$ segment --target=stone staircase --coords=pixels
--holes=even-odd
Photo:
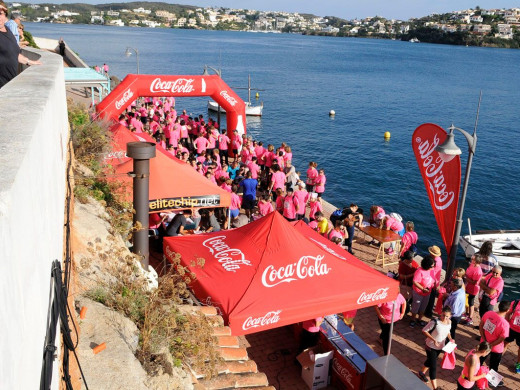
[[[213,335],[217,341],[219,351],[223,361],[217,368],[219,374],[211,378],[207,378],[195,372],[193,372],[195,390],[239,389],[262,390],[275,390],[275,387],[269,385],[267,377],[264,373],[259,372],[256,363],[249,359],[246,348],[240,346],[240,342],[238,337],[231,334],[231,329],[224,325],[223,319],[217,312],[216,307],[204,306],[183,306],[182,310],[187,312],[194,313],[199,312],[203,314],[213,326]]]

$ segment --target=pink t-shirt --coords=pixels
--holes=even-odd
[[[265,148],[262,146],[257,146],[253,149],[255,150],[255,154],[259,162],[263,161],[262,160],[262,158],[265,152]],[[262,165],[262,163],[259,164]]]
[[[270,202],[264,201],[262,200],[258,202],[259,213],[263,216],[265,216],[270,213],[274,211],[274,209],[272,203]]]
[[[309,167],[306,173],[307,177],[307,179],[306,184],[310,185],[314,185],[314,182],[318,175],[318,171],[313,167],[310,168]]]
[[[276,210],[281,213],[283,213],[283,209],[284,197],[280,196],[279,195],[276,199],[275,206],[276,204]]]
[[[284,198],[283,209],[283,214],[286,218],[291,219],[295,219],[296,217],[296,208],[298,205],[298,200],[293,196],[287,196]]]
[[[490,303],[491,305],[495,305],[501,292],[503,291],[504,284],[504,280],[500,277],[494,277],[492,273],[491,273],[486,277],[485,278],[485,282],[487,286],[491,288],[496,290],[496,293],[492,296],[490,296],[491,300]]]
[[[514,330],[515,332],[520,333],[520,303],[518,303],[515,310],[511,315],[509,323],[510,325],[510,329]],[[513,307],[515,302],[513,301],[510,307],[511,311]]]
[[[404,254],[404,252],[408,251],[412,244],[416,244],[418,240],[418,236],[416,232],[412,231],[408,231],[403,235],[401,243],[401,253]]]
[[[434,279],[436,284],[434,285],[439,286],[440,284],[440,282],[442,270],[442,260],[440,257],[436,257],[434,258],[435,262],[434,268],[430,269],[432,270],[430,271]]]
[[[214,136],[214,134],[210,134],[208,138],[208,148],[210,149],[214,149],[216,147],[216,143],[217,137]]]
[[[270,167],[272,166],[273,161],[275,157],[274,153],[269,151],[266,151],[263,156],[263,158],[265,162],[265,166],[269,168]]]
[[[480,280],[483,274],[483,272],[480,266],[475,264],[471,264],[467,269],[465,274],[466,278],[466,292],[471,295],[475,295],[476,296],[479,292],[480,288],[479,286]]]
[[[231,196],[231,201],[230,206],[229,208],[233,210],[240,209],[241,205],[241,203],[240,199],[238,195],[234,193],[232,193]]]
[[[418,268],[414,274],[413,281],[419,283],[425,288],[431,289],[435,284],[435,280],[432,276],[431,270],[425,270],[422,268]],[[425,292],[419,290],[414,284],[413,290],[420,295],[425,296],[429,295],[431,291]]]
[[[310,211],[309,212],[309,218],[315,219],[315,213],[324,209],[319,201],[310,201],[309,204]]]
[[[276,171],[278,172],[273,173],[272,177],[273,187],[272,189],[275,190],[281,188],[283,188],[285,184],[285,176],[284,172],[280,171]]]
[[[318,175],[316,179],[315,180],[315,189],[314,189],[316,193],[323,193],[325,190],[326,176],[324,175]]]
[[[318,318],[310,320],[304,321],[302,325],[303,328],[309,332],[310,332],[314,333],[319,332],[320,326],[320,325],[323,321],[323,317],[318,317]]]
[[[399,232],[403,230],[404,227],[402,223],[396,219],[389,216],[387,216],[386,223],[386,227],[391,229],[391,230],[395,232]]]
[[[341,239],[344,239],[344,234],[342,232],[335,229],[332,229],[328,234],[328,239],[331,240],[335,237],[337,237]]]
[[[495,312],[490,311],[485,313],[481,320],[483,327],[485,338],[485,340],[481,338],[481,342],[484,341],[491,343],[502,337],[508,338],[509,334],[510,327],[508,321],[504,318],[500,316]],[[504,350],[504,341],[492,347],[491,352],[502,353]]]
[[[245,164],[246,164],[250,161],[251,157],[249,150],[247,148],[243,148],[240,154],[241,156],[241,162]]]
[[[297,190],[295,191],[294,192],[294,196],[298,201],[299,208],[298,213],[299,214],[305,214],[305,206],[307,202],[309,195],[308,191],[302,190]]]
[[[186,126],[181,126],[180,128],[180,132],[181,138],[188,138],[188,130]]]
[[[395,301],[394,301],[381,304],[377,305],[381,314],[387,323],[395,322],[399,320],[401,315],[401,306],[406,303],[405,299],[402,294],[398,294],[398,296]],[[392,308],[394,302],[395,302],[395,311],[393,321],[392,320]]]
[[[226,183],[225,182],[219,187],[231,193],[232,191],[232,187]]]
[[[284,162],[291,161],[292,161],[292,155],[294,154],[286,152],[283,157],[284,161]]]
[[[318,229],[318,223],[315,219],[314,221],[309,222],[308,226],[312,229],[317,231]]]
[[[194,144],[195,145],[197,149],[197,152],[200,156],[200,154],[204,153],[208,146],[209,142],[206,138],[203,137],[199,137],[195,139]]]
[[[230,141],[229,137],[226,136],[228,135],[222,134],[219,137],[219,149],[222,150],[228,150],[228,144]]]
[[[255,163],[254,162],[250,162],[247,166],[250,171],[251,171],[253,180],[254,179],[257,179],[260,171],[260,167]]]
[[[242,145],[242,141],[240,136],[238,135],[234,135],[231,141],[233,150],[234,149],[240,149],[241,145]]]

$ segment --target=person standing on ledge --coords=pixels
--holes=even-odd
[[[60,37],[59,44],[59,53],[63,58],[65,55],[65,43],[62,37]]]
[[[20,48],[12,32],[5,26],[8,21],[8,9],[4,2],[0,2],[0,89],[11,80],[18,75],[18,63],[23,64],[28,66],[33,65],[40,65],[41,61],[33,61],[21,54]]]

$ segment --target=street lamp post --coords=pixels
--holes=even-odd
[[[133,53],[129,50],[133,50],[134,51],[136,55],[137,69],[137,74],[139,74],[139,51],[135,48],[131,47],[127,47],[125,53],[126,57],[130,57],[132,54]]]
[[[460,199],[458,212],[453,242],[451,248],[448,259],[445,278],[447,279],[451,278],[455,265],[455,260],[458,249],[465,201],[473,157],[475,153],[477,138],[476,131],[478,119],[478,111],[474,130],[472,135],[465,131],[452,125],[449,129],[450,131],[444,143],[436,147],[436,150],[443,161],[448,162],[452,160],[456,156],[461,154],[461,149],[454,143],[454,130],[457,130],[464,135],[468,143],[468,150],[469,154],[466,169],[462,194]]]

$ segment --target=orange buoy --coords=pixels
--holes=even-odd
[[[92,349],[94,354],[97,354],[102,351],[106,349],[106,344],[107,343],[103,342]]]
[[[84,319],[86,316],[87,307],[83,306],[80,311],[80,319]]]

